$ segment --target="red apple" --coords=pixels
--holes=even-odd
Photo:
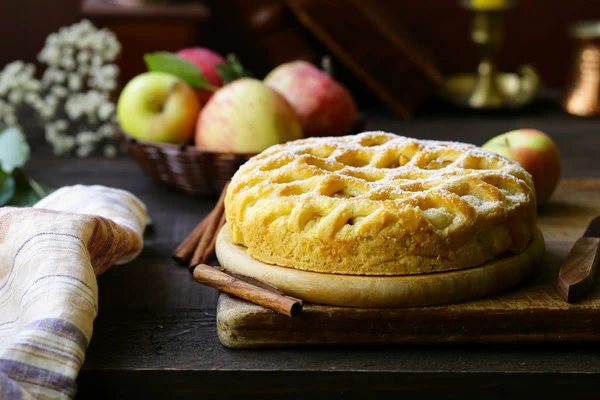
[[[194,64],[204,76],[209,84],[219,87],[223,86],[223,81],[217,70],[217,65],[226,63],[225,59],[217,53],[208,49],[200,47],[181,49],[176,54],[180,57]],[[202,104],[205,104],[211,96],[212,92],[205,90],[199,90],[198,95]]]
[[[304,61],[295,61],[280,65],[267,75],[265,83],[282,94],[293,107],[300,118],[305,136],[337,136],[350,134],[356,122],[357,108],[355,101],[347,89],[334,79],[313,65]]]
[[[532,175],[535,187],[537,200],[538,204],[544,204],[550,197],[558,183],[561,173],[561,163],[559,151],[554,141],[547,135],[539,130],[531,129],[520,129],[505,133],[494,138],[483,145],[482,148],[495,152],[510,159],[518,162]]]
[[[226,85],[217,91],[206,104],[198,119],[196,134],[196,146],[201,149],[217,152],[250,153],[258,153],[273,145],[302,137],[302,129],[296,113],[285,99],[277,92],[257,79],[243,78]]]

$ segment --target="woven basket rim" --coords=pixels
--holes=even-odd
[[[245,153],[221,152],[216,152],[200,149],[192,145],[183,143],[181,144],[165,143],[151,142],[135,138],[125,132],[119,128],[118,133],[122,139],[134,145],[139,145],[147,147],[152,147],[164,152],[173,154],[180,153],[206,154],[225,155],[233,155],[243,157],[251,157],[260,153],[253,153],[255,152]]]

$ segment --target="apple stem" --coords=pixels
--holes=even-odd
[[[322,57],[321,62],[321,68],[324,73],[331,77],[335,76],[334,75],[334,70],[332,61],[330,55],[326,55]]]

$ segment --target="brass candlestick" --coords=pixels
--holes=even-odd
[[[503,41],[503,20],[504,12],[516,5],[516,1],[491,1],[463,0],[460,5],[474,12],[471,35],[472,41],[479,46],[481,57],[476,73],[455,75],[447,79],[442,91],[442,96],[454,103],[461,106],[474,109],[487,109],[518,108],[530,103],[538,93],[540,86],[539,76],[533,67],[527,65],[520,67],[520,73],[499,73],[496,68],[495,57]]]

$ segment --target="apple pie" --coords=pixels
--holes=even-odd
[[[532,178],[520,165],[503,157],[469,144],[414,139],[383,132],[366,132],[354,136],[303,139],[271,147],[248,161],[233,177],[225,199],[226,216],[233,243],[245,246],[252,257],[265,263],[314,272],[354,275],[402,275],[427,273],[473,267],[506,253],[520,253],[530,244],[536,228],[536,202]]]

